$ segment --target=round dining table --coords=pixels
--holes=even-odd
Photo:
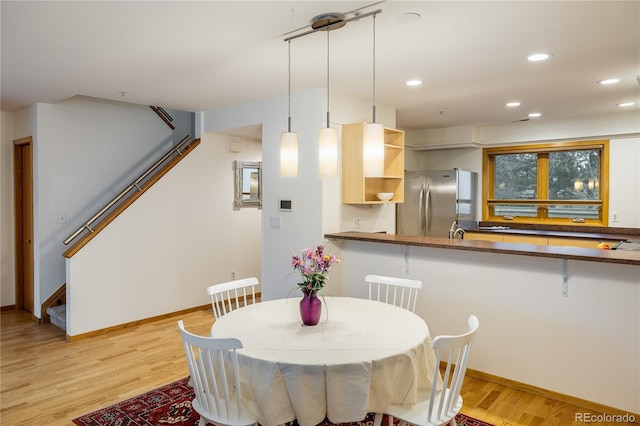
[[[324,297],[322,317],[316,326],[304,326],[300,318],[299,305],[300,298],[291,298],[265,301],[239,308],[217,319],[211,329],[212,337],[234,337],[240,339],[244,347],[238,351],[241,386],[246,405],[263,426],[281,425],[296,419],[301,426],[315,426],[326,418],[333,423],[345,423],[363,420],[368,412],[384,412],[389,405],[414,405],[419,391],[431,389],[436,358],[430,346],[431,338],[427,325],[423,319],[408,310],[381,302],[347,297]],[[437,387],[443,386],[440,379]]]

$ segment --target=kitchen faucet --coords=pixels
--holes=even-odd
[[[449,233],[449,238],[452,239],[456,239],[458,234],[459,236],[460,234],[460,239],[462,239],[465,232],[462,228],[458,227],[457,220],[454,220],[450,228]]]

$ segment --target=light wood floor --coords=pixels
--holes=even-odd
[[[21,311],[6,311],[1,314],[0,411],[0,425],[69,425],[74,418],[187,376],[188,372],[177,326],[177,319],[183,319],[188,330],[198,334],[208,335],[213,318],[211,310],[201,310],[178,317],[165,319],[70,343],[65,341],[63,331],[50,324],[39,325],[31,320],[28,313]],[[575,414],[587,411],[581,408],[468,376],[463,387],[464,408],[463,413],[499,426],[516,425],[578,425],[584,423],[575,421]],[[611,423],[589,423],[595,425]]]

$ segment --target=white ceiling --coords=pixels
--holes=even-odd
[[[1,107],[6,112],[37,102],[54,103],[75,95],[80,95],[190,111],[203,111],[287,94],[287,45],[284,34],[308,26],[313,17],[330,12],[345,12],[364,7],[361,12],[383,9],[376,19],[376,104],[397,108],[397,128],[420,129],[468,125],[495,125],[526,119],[529,112],[541,112],[540,121],[622,111],[616,104],[630,100],[638,112],[640,63],[640,1],[386,1],[377,3],[353,1],[13,1],[1,0]],[[373,19],[367,16],[331,33],[331,89],[372,102]],[[326,31],[295,39],[291,42],[292,92],[322,87],[326,84]],[[553,52],[553,58],[543,63],[529,63],[525,57],[535,52]],[[622,79],[617,85],[601,86],[595,82],[612,76]],[[421,87],[408,88],[403,83],[411,77],[425,80]],[[522,106],[514,109],[505,108],[506,101],[519,100]],[[408,12],[422,16],[415,22],[404,22]]]

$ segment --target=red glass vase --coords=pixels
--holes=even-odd
[[[321,314],[322,304],[321,300],[317,296],[316,291],[303,291],[303,297],[300,303],[300,313],[303,324],[310,326],[317,325],[320,319]]]

